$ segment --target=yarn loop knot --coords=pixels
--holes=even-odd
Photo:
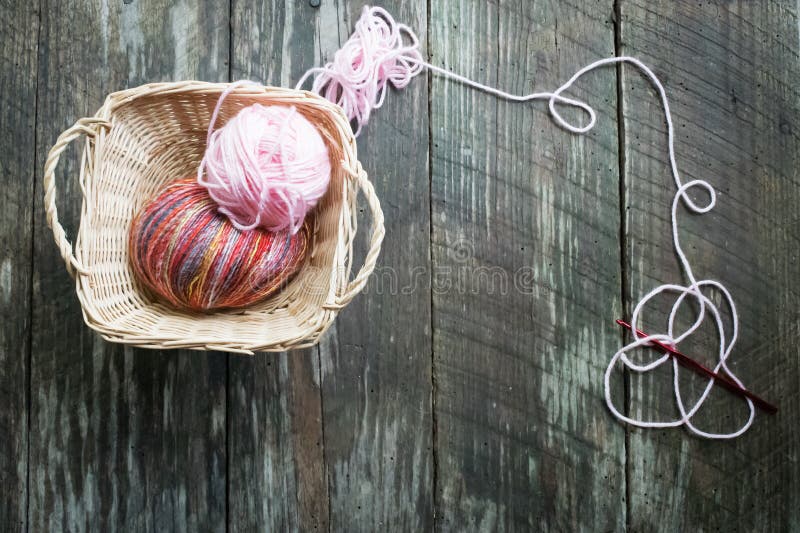
[[[397,89],[405,88],[414,77],[422,72],[424,63],[419,47],[419,39],[409,26],[396,22],[390,14],[382,8],[365,6],[350,38],[334,55],[333,61],[322,67],[309,69],[297,83],[297,88],[301,87],[310,76],[315,76],[311,90],[340,106],[348,118],[356,124],[355,136],[359,135],[363,126],[368,122],[372,110],[382,107],[389,82]]]

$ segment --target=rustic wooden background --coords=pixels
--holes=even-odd
[[[602,373],[624,337],[612,321],[629,313],[633,302],[657,283],[682,281],[667,232],[673,189],[665,161],[664,125],[654,93],[633,70],[611,68],[588,75],[573,92],[599,109],[598,127],[584,138],[554,126],[543,104],[509,104],[437,77],[421,77],[402,93],[393,93],[359,140],[359,154],[380,195],[388,223],[380,274],[411,290],[390,290],[376,281],[346,309],[318,348],[246,357],[216,353],[138,350],[104,342],[83,325],[79,305],[43,216],[41,177],[45,155],[61,130],[98,109],[107,93],[147,82],[193,78],[214,81],[247,78],[285,86],[330,56],[348,36],[363,3],[338,0],[0,0],[0,100],[0,529],[11,531],[329,530],[336,531],[531,531],[799,531],[800,522],[800,352],[799,347],[800,143],[798,4],[791,2],[604,0],[413,0],[385,2],[392,13],[418,30],[431,62],[516,92],[554,89],[587,62],[616,54],[636,55],[652,67],[666,84],[677,124],[679,164],[686,178],[708,178],[720,191],[718,210],[703,217],[683,216],[683,236],[697,273],[725,281],[737,300],[744,328],[732,363],[749,386],[781,407],[777,416],[758,416],[750,432],[734,442],[706,442],[681,431],[633,431],[614,422],[602,400]],[[668,372],[651,379],[620,378],[617,397],[635,413],[672,412]],[[74,233],[81,201],[75,149],[60,169],[60,209]],[[737,423],[741,404],[720,392],[702,417],[711,426]],[[521,287],[504,291],[457,274],[465,269],[522,274]],[[699,340],[691,353],[710,361]]]

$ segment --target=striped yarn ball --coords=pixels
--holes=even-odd
[[[308,220],[295,234],[288,230],[272,232],[259,228],[243,231],[236,228],[225,215],[219,213],[217,204],[210,198],[207,190],[192,177],[172,183],[144,208],[133,221],[129,239],[129,249],[133,270],[139,281],[164,300],[177,307],[198,311],[244,307],[264,299],[283,286],[302,264],[309,245],[310,233]]]

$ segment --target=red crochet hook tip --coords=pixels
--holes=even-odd
[[[657,340],[651,340],[649,343],[658,347],[673,355],[678,362],[687,367],[714,380],[727,389],[732,392],[748,398],[758,407],[770,414],[774,414],[778,411],[777,407],[754,394],[727,377],[713,371],[691,358],[683,354],[673,347],[665,344]],[[628,323],[620,319],[615,322],[628,330],[633,331],[633,327]],[[636,329],[636,333],[640,336],[649,336],[641,330]]]

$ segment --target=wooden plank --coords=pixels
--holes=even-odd
[[[36,68],[39,21],[34,4],[2,1],[0,9],[5,15],[0,23],[0,41],[3,45],[0,55],[0,85],[3,89],[0,99],[0,435],[0,487],[0,523],[11,530],[26,529],[27,487],[27,433],[28,419],[27,392],[30,349],[30,325],[31,257],[32,237],[31,224],[33,201],[33,174],[35,155]]]
[[[388,528],[404,531],[430,531],[433,526],[433,469],[431,399],[430,207],[428,157],[428,96],[426,78],[422,75],[401,91],[390,91],[385,103],[371,118],[358,142],[359,157],[378,193],[386,220],[386,235],[379,265],[367,289],[342,312],[321,345],[321,360],[326,463],[331,497],[331,528],[335,531],[372,531]],[[365,0],[338,4],[322,2],[318,46],[326,62],[352,32]],[[427,28],[426,2],[394,0],[380,3],[399,21],[408,24],[420,37],[425,50]],[[366,234],[371,223],[364,203],[359,228]],[[363,247],[355,255],[363,258]]]
[[[232,357],[229,361],[230,381],[229,396],[230,402],[228,432],[230,456],[229,467],[229,529],[250,531],[328,530],[328,489],[324,464],[318,348],[275,354],[258,354],[254,357]],[[236,0],[232,5],[232,79],[249,79],[277,86],[292,86],[308,67],[315,64],[314,44],[318,11],[305,3],[252,0]]]
[[[226,355],[217,353],[136,350],[104,342],[82,323],[79,304],[44,219],[40,173],[47,152],[59,133],[80,117],[92,115],[109,92],[153,81],[194,78],[222,80],[227,78],[228,36],[228,9],[193,0],[138,2],[52,1],[44,0],[41,7],[42,26],[38,75],[37,155],[34,264],[30,468],[30,531],[69,530],[220,530],[225,528],[226,463],[225,434]],[[78,151],[72,148],[57,171],[59,216],[67,225],[68,235],[74,235],[79,216]]]
[[[692,216],[681,210],[681,237],[697,277],[721,280],[734,295],[741,320],[740,340],[731,356],[732,366],[750,389],[780,406],[777,416],[759,414],[748,434],[730,443],[701,440],[679,430],[630,432],[630,529],[636,531],[670,530],[785,531],[800,529],[800,437],[796,417],[800,407],[800,352],[797,347],[798,322],[796,281],[800,276],[797,254],[799,231],[797,208],[800,198],[798,174],[800,108],[797,88],[800,77],[797,5],[787,2],[703,3],[684,1],[658,3],[622,0],[621,5],[621,52],[641,58],[654,69],[666,85],[677,128],[676,147],[684,179],[705,178],[718,190],[717,208],[708,215]],[[654,93],[630,70],[623,71],[625,122],[625,201],[627,205],[627,298],[630,303],[654,286],[664,282],[683,282],[669,237],[669,207],[674,191],[666,164],[665,125]],[[631,380],[631,410],[636,416],[676,415],[671,393],[671,371],[650,378]],[[747,414],[742,402],[720,389],[695,422],[711,430],[735,429]],[[716,342],[707,328],[683,350],[707,364],[713,361]],[[645,326],[654,332],[664,331],[666,305],[650,310]],[[687,376],[685,389],[696,394],[705,383]]]
[[[398,331],[430,331],[430,291],[424,286],[409,295],[384,294],[360,297],[343,313],[320,349],[231,361],[231,526],[240,528],[260,526],[368,530],[383,522],[412,529],[427,529],[432,521],[430,410],[430,339],[426,335],[399,341]],[[411,242],[411,251],[389,245],[383,256],[399,286],[410,286],[417,268],[428,274],[428,212],[427,157],[417,157],[427,149],[426,94],[424,79],[381,109],[369,128],[379,133],[366,134],[360,145],[360,159],[370,172],[382,201],[392,206],[394,215],[387,223],[387,242]],[[345,7],[324,2],[318,11],[304,4],[253,2],[234,2],[233,42],[234,48],[233,77],[254,79],[275,85],[292,86],[307,68],[328,60],[349,35],[360,12],[360,5]],[[392,12],[424,33],[425,7],[421,2]],[[365,338],[364,322],[376,322],[372,315],[379,311],[378,323]],[[322,454],[323,416],[326,434],[324,458]],[[267,376],[266,386],[251,375]],[[320,403],[320,372],[324,402]],[[412,153],[416,158],[410,167],[407,160]]]
[[[317,358],[314,350],[304,350],[285,354],[257,354],[252,358],[231,358],[230,363],[231,381],[229,419],[229,527],[233,530],[327,530],[328,508],[327,486],[324,471]]]
[[[602,400],[602,381],[606,361],[619,347],[620,335],[613,321],[621,311],[616,84],[614,68],[588,75],[572,93],[587,100],[598,112],[597,127],[587,136],[575,136],[557,127],[547,114],[546,103],[512,104],[434,76],[432,87],[432,205],[434,273],[440,276],[433,295],[435,409],[437,424],[437,521],[447,531],[476,530],[621,530],[625,522],[624,431],[613,422]],[[611,2],[530,3],[523,0],[490,3],[474,0],[431,3],[431,47],[433,63],[481,81],[519,93],[555,89],[586,63],[615,53]]]

